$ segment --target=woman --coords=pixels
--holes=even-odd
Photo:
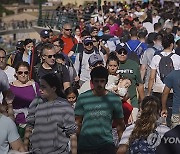
[[[76,26],[75,29],[75,38],[77,39],[78,43],[82,43],[81,33],[80,28],[80,26]]]
[[[16,79],[14,82],[10,83],[10,89],[14,95],[15,96],[13,102],[12,101],[15,117],[15,121],[18,127],[21,138],[25,137],[24,136],[24,130],[26,123],[27,109],[34,98],[39,95],[39,88],[38,84],[34,82],[35,81],[29,79],[30,67],[28,63],[26,62],[19,62],[16,67],[15,69],[16,73],[15,75]]]
[[[71,106],[66,100],[62,98],[62,94],[60,84],[60,82],[58,78],[55,74],[47,74],[40,79],[40,90],[41,98],[37,98],[33,100],[32,104],[30,105],[29,112],[27,118],[28,125],[26,129],[26,133],[25,136],[27,140],[25,140],[26,149],[27,149],[29,136],[30,137],[30,141],[32,145],[32,149],[35,153],[48,154],[68,154],[69,149],[68,148],[68,144],[70,136],[74,133],[75,133],[75,121],[73,108]],[[33,134],[32,132],[30,128],[33,128]],[[28,135],[31,134],[30,136]]]
[[[15,57],[14,61],[12,65],[13,67],[17,67],[16,66],[19,61],[25,61],[29,63],[30,66],[32,59],[32,52],[34,44],[33,45],[33,40],[31,39],[26,39],[24,42],[24,52],[18,52]]]
[[[141,113],[135,124],[131,125],[132,126],[127,127],[122,136],[119,145],[118,154],[124,154],[129,150],[130,153],[134,154],[139,153],[143,154],[147,153],[151,153],[153,154],[155,150],[155,146],[151,146],[147,144],[147,142],[147,139],[150,134],[155,133],[156,133],[159,138],[155,138],[159,141],[160,141],[165,132],[166,132],[170,129],[166,126],[161,124],[158,120],[160,116],[160,103],[158,98],[153,96],[148,96],[144,98],[141,105]],[[140,145],[142,142],[143,141],[146,141],[146,142],[143,143],[143,146]],[[145,152],[143,151],[144,149],[148,151]],[[136,145],[138,145],[137,149],[136,146]],[[139,151],[134,151],[137,150]]]

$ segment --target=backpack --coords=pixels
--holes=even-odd
[[[83,53],[85,51],[79,51],[79,65],[78,76],[80,77],[82,65]],[[95,47],[94,48],[95,54],[100,54],[98,49]]]
[[[34,66],[34,74],[33,79],[37,82],[39,83],[40,76],[37,74],[39,74],[39,70],[41,66],[41,63],[38,63],[38,64]],[[60,75],[61,78],[63,78],[63,73],[62,64],[57,64],[57,74]]]
[[[121,43],[119,38],[117,37],[113,37],[109,38],[106,42],[108,47],[109,48],[110,52],[114,52],[116,49],[117,44],[120,44]]]
[[[173,70],[174,70],[173,62],[171,56],[175,53],[171,53],[167,56],[163,56],[160,52],[159,56],[161,57],[159,64],[159,72],[160,74],[159,75],[162,82],[164,82],[164,78]]]
[[[133,51],[130,46],[129,46],[127,42],[125,42],[126,45],[130,51],[129,53],[128,51],[128,58],[138,63],[139,65],[140,63],[140,58],[139,57],[142,53],[143,52],[138,50],[140,50],[139,47],[140,47],[142,43],[141,41]]]
[[[159,55],[160,54],[162,50],[159,50],[154,47],[150,47],[155,51],[154,56],[157,55]]]

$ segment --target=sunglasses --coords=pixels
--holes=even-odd
[[[72,29],[64,29],[67,31],[72,31]]]
[[[91,42],[89,42],[84,45],[87,46],[91,45],[92,47],[93,43]]]
[[[21,75],[24,73],[26,75],[30,74],[29,73],[29,71],[23,71],[25,72],[21,71],[16,72],[18,73],[16,74]]]
[[[49,58],[53,58],[52,57],[56,58],[56,54],[52,55],[43,55],[46,56]]]
[[[0,57],[1,58],[3,59],[7,57]]]
[[[127,55],[127,51],[121,50],[116,52],[121,55],[124,54],[122,55]]]

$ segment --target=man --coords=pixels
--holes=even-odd
[[[162,35],[160,34],[155,34],[153,41],[154,46],[149,48],[146,50],[145,51],[140,60],[141,68],[140,66],[141,76],[141,77],[143,81],[145,77],[145,91],[147,91],[149,78],[150,74],[150,64],[155,53],[155,52],[159,52],[163,50],[162,43]]]
[[[0,48],[0,69],[4,70],[4,71],[7,75],[9,82],[14,82],[12,81],[16,80],[14,76],[15,72],[15,69],[8,65],[7,66],[6,59],[6,51],[2,48]]]
[[[140,69],[137,63],[134,61],[130,59],[129,60],[127,55],[128,53],[127,47],[123,44],[119,44],[116,49],[117,55],[120,61],[120,64],[118,72],[120,73],[120,75],[124,76],[130,79],[132,83],[131,82],[131,86],[128,89],[128,90],[130,97],[131,103],[133,107],[132,115],[133,117],[133,121],[136,121],[137,117],[137,116],[139,109],[138,109],[140,104],[137,103],[140,102],[143,100],[144,96],[144,87],[143,83],[141,79],[140,73]],[[138,101],[137,97],[137,93],[138,92],[140,100]],[[136,93],[136,88],[137,90],[137,92]],[[123,45],[125,46],[120,46]]]
[[[104,66],[104,63],[102,57],[98,54],[94,54],[90,56],[88,60],[89,65],[91,72],[93,68],[100,66]],[[86,81],[84,84],[83,84],[79,90],[79,94],[83,93],[91,89],[93,89],[93,85],[91,80]]]
[[[75,116],[78,129],[77,136],[78,134],[78,154],[86,154],[84,153],[92,154],[96,153],[97,154],[115,154],[115,148],[112,137],[112,119],[115,122],[119,137],[120,138],[124,129],[124,122],[123,117],[122,104],[120,98],[113,93],[106,90],[105,86],[108,80],[108,70],[102,66],[94,68],[91,72],[91,80],[94,87],[93,89],[86,92],[82,94],[78,97],[77,103],[75,109]]]
[[[68,54],[74,45],[78,43],[78,42],[72,35],[72,26],[68,23],[67,23],[63,25],[62,36],[60,36],[60,40],[61,38],[64,42],[64,47],[63,51],[67,56]]]
[[[172,127],[174,127],[179,124],[180,120],[180,101],[179,103],[180,97],[180,70],[176,70],[174,71],[173,71],[166,77],[164,81],[165,85],[162,95],[162,110],[161,115],[163,116],[167,116],[167,109],[166,104],[168,96],[172,88],[174,94],[173,96],[172,113],[171,119]]]
[[[38,82],[41,77],[49,73],[55,73],[57,74],[59,78],[63,88],[62,90],[64,90],[70,86],[69,72],[65,66],[60,64],[61,65],[56,64],[55,58],[56,54],[56,52],[54,46],[50,43],[48,43],[44,45],[42,49],[41,56],[43,62],[39,66],[35,66],[34,73],[34,80]]]
[[[148,96],[149,94],[150,96],[152,91],[152,95],[153,95],[157,97],[161,100],[162,98],[162,94],[165,84],[164,86],[164,81],[162,77],[163,75],[165,78],[168,74],[165,75],[165,73],[169,73],[171,72],[164,72],[167,70],[167,71],[171,69],[167,69],[172,67],[173,67],[174,70],[179,70],[180,68],[180,56],[174,53],[173,54],[174,42],[174,38],[172,34],[167,35],[163,36],[162,41],[162,45],[164,49],[161,53],[162,56],[158,55],[160,54],[154,56],[152,59],[150,66],[151,70],[150,71],[150,75],[148,85]],[[167,108],[168,112],[167,121],[169,127],[171,124],[170,120],[172,109],[173,93],[171,92],[168,96],[167,103]],[[168,55],[171,61],[171,62],[163,64],[165,65],[160,65],[161,59],[164,57],[168,58]],[[170,67],[169,66],[170,64]],[[169,67],[166,67],[167,66]]]
[[[103,56],[103,54],[97,50],[98,49],[93,46],[93,41],[91,37],[86,37],[83,41],[84,50],[80,53],[78,53],[76,57],[74,66],[77,73],[80,79],[80,86],[88,80],[90,80],[90,71],[88,61],[87,61],[91,55],[97,53],[95,54],[100,54],[102,58]]]
[[[11,147],[14,150],[21,152],[25,152],[24,146],[21,140],[17,130],[16,124],[8,117],[7,117],[1,113],[1,109],[0,112],[0,124],[1,128],[0,135],[0,153],[3,154],[7,154],[9,150],[9,143]],[[2,104],[0,104],[0,109],[2,106]]]

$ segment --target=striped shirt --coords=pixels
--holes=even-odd
[[[76,128],[73,108],[71,106],[65,99],[59,97],[55,100],[50,102],[42,101],[42,99],[38,99],[36,98],[31,104],[29,108],[29,112],[27,117],[27,121],[28,125],[33,127],[34,129],[30,139],[32,146],[33,150],[37,152],[34,153],[51,154],[67,154],[68,152],[68,146],[69,138],[71,134],[75,133]],[[36,103],[39,102],[41,103]]]

